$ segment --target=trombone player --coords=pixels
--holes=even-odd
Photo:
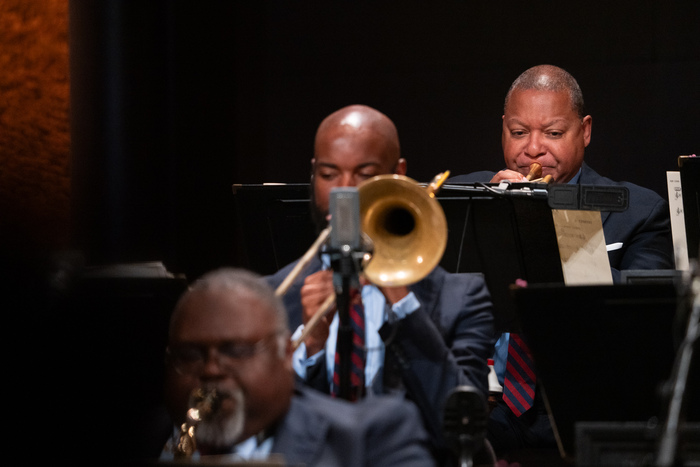
[[[441,425],[443,405],[450,392],[459,385],[473,386],[486,397],[488,393],[488,359],[492,354],[495,341],[491,299],[483,278],[476,274],[449,274],[438,265],[417,283],[394,287],[379,287],[362,280],[359,294],[364,310],[364,397],[376,394],[399,394],[417,404],[439,457],[446,455]],[[363,181],[382,174],[406,175],[407,163],[401,156],[397,131],[392,121],[378,110],[362,105],[352,105],[336,111],[323,120],[316,133],[310,185],[313,217],[319,231],[327,225],[329,218],[329,198],[332,187],[356,187]],[[338,313],[325,315],[294,352],[293,365],[297,376],[312,387],[332,395]],[[333,271],[326,269],[321,258],[317,256],[294,281],[283,298],[289,315],[290,327],[297,337],[329,296],[334,294]],[[267,279],[276,288],[295,266],[293,262]]]

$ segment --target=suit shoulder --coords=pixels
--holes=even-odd
[[[342,399],[335,399],[326,394],[302,385],[297,385],[293,399],[293,403],[303,414],[304,419],[308,422],[312,419],[319,420],[323,420],[332,426],[338,427],[347,425],[351,427],[354,423],[356,410],[355,405]]]
[[[444,281],[447,285],[460,285],[466,286],[471,289],[485,287],[485,277],[483,273],[477,272],[466,272],[464,273],[446,273]]]
[[[437,266],[434,270],[413,288],[414,291],[418,290],[419,294],[423,291],[432,291],[444,294],[464,293],[469,294],[486,289],[486,285],[484,275],[478,272],[462,273],[450,273],[440,266]]]
[[[272,274],[265,276],[264,278],[271,286],[276,287],[287,277],[299,260],[293,262],[286,265],[276,272]]]
[[[658,193],[648,188],[626,181],[615,181],[607,177],[600,175],[588,166],[584,172],[583,179],[579,182],[583,185],[616,186],[622,186],[627,188],[630,194],[630,199],[634,198],[634,203],[657,203],[664,200]]]

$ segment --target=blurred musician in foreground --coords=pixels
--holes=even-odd
[[[210,414],[200,406],[201,421],[194,425],[195,452],[183,454],[193,460],[208,455],[219,455],[218,461],[274,459],[271,454],[281,455],[285,465],[328,466],[417,466],[434,465],[429,448],[429,440],[414,406],[400,399],[383,397],[357,404],[331,398],[295,384],[291,360],[292,356],[286,313],[281,302],[263,278],[247,271],[232,269],[220,269],[207,274],[194,283],[181,297],[172,315],[167,356],[166,402],[176,427],[186,422],[186,415],[192,406],[191,395],[196,390],[217,391]],[[160,460],[179,459],[183,452],[177,448],[180,430],[176,428]]]
[[[525,182],[533,161],[542,166],[542,177],[551,175],[555,183],[575,183],[587,185],[624,186],[629,189],[629,208],[623,212],[601,212],[603,229],[614,281],[618,282],[622,269],[671,269],[675,267],[668,206],[667,202],[651,190],[626,182],[615,182],[598,174],[584,162],[584,151],[591,139],[592,117],[585,113],[582,93],[576,80],[566,70],[550,65],[540,65],[527,70],[514,81],[506,96],[502,121],[502,143],[506,168],[498,172],[477,172],[450,178],[447,183],[488,182],[498,183],[503,180]],[[555,447],[554,435],[539,390],[535,390],[533,405],[518,416],[502,401],[491,412],[488,429],[488,438],[498,455],[513,449]],[[510,336],[505,333],[496,344],[495,368],[503,387]]]
[[[406,287],[380,288],[369,284],[362,286],[361,293],[365,316],[365,356],[364,387],[368,398],[375,394],[391,393],[410,399],[419,407],[436,447],[442,448],[442,411],[447,396],[458,385],[468,385],[477,388],[485,397],[488,393],[488,372],[487,359],[492,355],[495,341],[491,299],[482,276],[471,274],[450,274],[437,267],[421,281]],[[311,178],[312,207],[318,227],[326,227],[329,214],[329,194],[333,187],[353,187],[367,179],[380,174],[406,174],[406,160],[401,158],[397,131],[392,121],[377,110],[362,105],[353,105],[339,110],[324,119],[317,131]],[[338,317],[335,312],[323,320],[296,350],[293,361],[296,374],[308,384],[326,393],[331,393]],[[295,281],[284,297],[290,320],[290,326],[297,336],[326,298],[334,292],[332,281],[333,272],[325,268],[318,256]],[[294,267],[292,263],[268,279],[276,288]]]

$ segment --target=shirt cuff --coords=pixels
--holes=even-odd
[[[412,313],[420,307],[420,303],[411,290],[407,295],[397,302],[393,304],[391,308],[393,313],[397,319],[403,319]]]
[[[306,378],[306,370],[317,363],[320,358],[324,357],[325,353],[325,349],[318,352],[310,357],[307,357],[305,343],[302,342],[294,352],[292,361],[294,370],[299,377],[305,380]],[[291,338],[293,342],[301,336],[305,325],[300,325],[295,331]]]

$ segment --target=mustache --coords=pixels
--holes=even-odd
[[[209,386],[205,389],[215,394],[211,409],[206,414],[202,414],[201,419],[195,429],[197,442],[204,446],[217,449],[228,449],[234,446],[243,431],[245,423],[245,396],[241,388],[222,388],[218,386]]]

